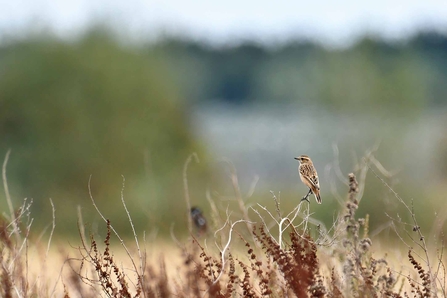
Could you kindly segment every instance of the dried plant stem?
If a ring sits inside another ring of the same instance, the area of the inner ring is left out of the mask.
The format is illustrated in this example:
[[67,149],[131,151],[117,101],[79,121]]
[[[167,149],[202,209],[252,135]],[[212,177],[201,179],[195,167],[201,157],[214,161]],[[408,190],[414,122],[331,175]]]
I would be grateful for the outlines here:
[[425,260],[430,276],[431,283],[433,287],[435,293],[437,293],[437,287],[436,278],[433,274],[433,272],[430,261],[429,254],[425,238],[422,233],[417,221],[416,216],[412,208],[409,207],[398,193],[391,188],[391,186],[372,169],[368,163],[366,163],[367,167],[371,170],[375,177],[381,181],[384,186],[388,188],[393,194],[401,204],[403,204],[410,214],[415,227],[418,227],[414,230],[418,233],[419,239],[422,243],[422,244],[414,240],[412,241],[420,247],[421,247],[424,252],[425,256]]
[[188,156],[188,157],[184,164],[183,173],[184,195],[186,203],[187,208],[188,228],[189,233],[192,234],[192,221],[191,216],[189,216],[190,211],[191,209],[191,205],[190,201],[188,183],[187,176],[187,172],[188,166],[192,159],[193,159],[193,157],[197,164],[198,163],[200,162],[198,157],[196,153],[195,152]]
[[[261,220],[264,226],[266,231],[269,232],[270,232],[270,230],[264,219],[261,214],[260,214],[258,210],[257,210],[252,207],[251,208],[258,216]],[[259,204],[258,205],[258,206],[265,210],[267,210],[267,209]],[[276,240],[272,237],[271,237],[273,241],[277,244],[278,244]]]
[[[38,283],[38,282],[41,278],[42,274],[44,274],[45,270],[44,265],[45,267],[48,257],[51,243],[54,232],[56,226],[55,213],[55,207],[53,202],[51,198],[49,200],[52,207],[52,226],[47,244],[47,248],[46,250],[44,259],[42,264],[42,268],[41,272],[37,276],[32,287],[35,287]],[[54,287],[53,292],[54,294],[54,290],[57,285],[59,278],[58,278]],[[28,255],[28,252],[26,252],[26,259]],[[26,249],[28,249],[28,245],[27,243]]]
[[232,172],[231,177],[233,188],[235,192],[240,211],[243,213],[243,217],[250,233],[252,232],[252,227],[250,223],[248,214],[248,210],[245,206],[240,190],[238,179],[235,168],[233,166],[232,168]]
[[6,199],[10,213],[11,221],[13,224],[14,230],[14,234],[16,235],[16,239],[19,243],[20,239],[20,236],[17,223],[11,198],[7,181],[6,172],[6,168],[9,158],[11,151],[11,149],[9,149],[6,154],[4,160],[2,168],[2,177],[5,194]]
[[[122,180],[123,179],[122,183],[121,196],[121,201],[128,217],[129,222],[132,229],[133,234],[135,241],[135,242],[137,249],[140,262],[140,274],[139,283],[142,283],[144,280],[144,276],[145,272],[144,267],[145,269],[145,260],[142,255],[138,239],[133,222],[131,216],[124,199],[125,178],[123,174],[122,176]],[[143,284],[141,284],[142,289],[143,288]]]
[[[222,220],[220,216],[219,217],[219,212],[217,207],[215,203],[212,199],[211,196],[210,191],[211,190],[207,189],[205,196],[207,200],[208,201],[212,211],[211,216],[211,217],[213,221],[213,225],[214,229],[213,230],[222,225]],[[223,243],[224,239],[224,237],[221,233],[221,236],[220,243]]]
[[[281,250],[283,247],[283,243],[282,239],[283,235],[283,232],[286,231],[289,226],[292,225],[294,221],[298,215],[300,211],[302,202],[300,202],[298,206],[293,209],[287,216],[281,219],[278,225],[279,232],[278,241]],[[283,225],[287,220],[288,223],[283,229]],[[293,213],[292,219],[291,217],[289,220],[289,217],[292,213]]]
[[339,152],[338,145],[335,143],[332,144],[332,145],[334,160],[333,162],[334,168],[335,173],[337,177],[343,184],[348,185],[348,181],[341,171],[339,161]]
[[[138,272],[138,267],[137,267],[128,247],[126,246],[124,241],[112,225],[110,223],[110,228],[118,239],[120,243],[123,247],[132,263],[134,269],[137,274]],[[88,184],[89,195],[93,205],[95,208],[97,212],[103,220],[104,222],[108,223],[108,221],[102,213],[97,206],[92,194],[91,189],[91,180],[92,176],[90,175],[89,179]]]
[[51,198],[49,200],[52,207],[52,227],[49,238],[47,245],[46,255],[45,256],[45,261],[47,258],[49,253],[51,241],[53,236],[56,225],[55,214],[55,207],[53,202]]
[[85,228],[82,215],[81,206],[79,205],[78,204],[77,209],[78,225],[79,231],[81,238],[81,239],[85,240]]
[[331,174],[331,169],[333,169],[333,165],[332,164],[328,164],[325,168],[325,172],[324,170],[325,175],[327,178],[326,180],[329,182],[330,190],[334,198],[336,199],[340,206],[343,206],[344,204],[344,200],[340,195],[337,190],[337,189],[334,176],[332,175]]
[[232,162],[226,159],[225,158],[225,162],[230,166],[230,177],[231,179],[234,192],[235,192],[236,200],[238,203],[239,209],[242,213],[244,221],[249,232],[252,238],[254,244],[258,246],[259,244],[254,237],[253,232],[253,227],[250,220],[248,213],[248,209],[245,205],[243,198],[241,194],[237,173],[236,169]]
[[[221,252],[221,259],[222,269],[219,274],[214,281],[212,285],[214,285],[219,281],[223,274],[225,270],[225,266],[226,262],[225,255],[230,246],[232,238],[232,233],[236,224],[243,222],[245,222],[246,221],[242,219],[235,222],[230,225],[230,229],[228,234],[228,238],[227,242],[223,248]],[[250,222],[252,221],[248,222],[251,224],[255,224],[255,222]],[[225,226],[227,223],[226,221]]]
[[[14,253],[14,257],[12,260],[10,270],[12,269],[12,265],[13,265],[15,261],[19,259],[23,249],[27,247],[27,244],[30,230],[34,219],[31,219],[26,227],[26,233],[24,239],[20,241],[22,241],[22,243],[18,249],[16,247]],[[28,212],[31,204],[27,205],[26,206],[26,202],[25,202],[22,208],[24,208]],[[23,212],[16,218],[18,219],[25,213]]]
[[[272,195],[275,202],[276,210],[278,216],[277,220],[274,215],[264,206],[263,206],[258,203],[257,205],[267,213],[274,221],[278,227],[278,241],[271,235],[272,240],[279,245],[282,250],[283,244],[282,237],[283,239],[283,234],[291,224],[295,228],[293,225],[294,220],[295,222],[296,217],[300,215],[301,206],[303,202],[302,201],[290,212],[284,217],[282,217],[280,207],[279,198],[275,195],[273,191],[269,191]],[[269,230],[266,224],[264,219],[256,209],[251,208],[260,218],[268,232]],[[305,231],[307,228],[307,222],[309,218],[309,214],[304,218],[305,224]],[[283,226],[287,221],[287,224],[284,228]]]
[[255,175],[251,184],[250,183],[250,187],[246,195],[246,198],[248,198],[252,196],[256,188],[256,186],[259,180],[259,176],[257,175]]

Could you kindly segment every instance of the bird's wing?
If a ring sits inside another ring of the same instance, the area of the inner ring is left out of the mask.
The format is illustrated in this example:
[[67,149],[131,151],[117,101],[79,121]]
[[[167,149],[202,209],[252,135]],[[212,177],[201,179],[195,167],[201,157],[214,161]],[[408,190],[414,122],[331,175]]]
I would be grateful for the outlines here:
[[312,186],[311,188],[318,190],[319,190],[319,186],[315,184],[312,178],[308,176],[304,176],[303,174],[303,178],[307,181],[309,182],[309,187]]
[[318,176],[314,174],[314,175],[311,176],[310,179],[316,187],[318,189],[320,189],[319,181]]
[[313,188],[320,189],[319,184],[318,177],[314,172],[314,171],[311,166],[306,165],[302,165],[299,170],[303,178],[311,184],[311,185],[315,187]]

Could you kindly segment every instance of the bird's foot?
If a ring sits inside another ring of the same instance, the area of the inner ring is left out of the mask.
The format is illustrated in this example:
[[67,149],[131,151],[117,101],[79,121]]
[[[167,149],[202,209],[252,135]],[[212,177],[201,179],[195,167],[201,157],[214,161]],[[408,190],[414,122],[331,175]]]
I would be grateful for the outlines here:
[[302,198],[301,201],[302,202],[303,201],[307,201],[309,204],[310,202],[308,198],[308,196],[306,196]]
[[306,196],[305,196],[301,199],[301,203],[303,201],[307,201],[310,205],[310,202],[308,198],[311,193],[312,193],[311,189],[309,189],[308,194],[307,192]]

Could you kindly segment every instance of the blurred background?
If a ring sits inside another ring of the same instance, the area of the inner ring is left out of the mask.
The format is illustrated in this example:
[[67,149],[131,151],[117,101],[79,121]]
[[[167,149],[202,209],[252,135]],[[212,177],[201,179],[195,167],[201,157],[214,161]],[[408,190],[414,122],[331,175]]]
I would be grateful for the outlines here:
[[[346,198],[347,187],[338,174],[338,165],[343,176],[354,170],[367,150],[377,148],[375,155],[390,176],[384,178],[418,211],[423,229],[442,229],[445,220],[436,212],[446,207],[447,177],[447,6],[444,1],[313,1],[309,2],[209,1],[65,1],[57,4],[52,1],[1,1],[0,31],[0,160],[11,149],[7,170],[8,183],[15,207],[21,206],[24,198],[32,199],[33,225],[42,229],[52,223],[50,197],[56,208],[56,234],[76,236],[77,206],[81,207],[87,226],[103,225],[89,198],[88,182],[91,175],[91,191],[100,209],[118,229],[128,229],[128,222],[120,200],[124,175],[125,181],[124,196],[137,229],[168,236],[171,225],[178,233],[185,232],[187,217],[183,186],[183,166],[189,155],[196,151],[200,162],[191,161],[187,172],[191,204],[203,208],[205,216],[211,212],[206,193],[224,213],[228,205],[239,219],[230,176],[232,164],[237,171],[241,191],[248,205],[274,206],[269,190],[281,193],[283,211],[292,210],[307,191],[299,180],[295,156],[306,153],[313,159],[320,176],[323,204],[318,206],[311,200],[313,216],[329,225],[342,207],[339,200]],[[359,213],[370,214],[371,230],[386,237],[389,219],[384,213],[397,214],[401,207],[379,180],[369,173]],[[0,194],[0,209],[6,213],[7,205],[3,190]]]

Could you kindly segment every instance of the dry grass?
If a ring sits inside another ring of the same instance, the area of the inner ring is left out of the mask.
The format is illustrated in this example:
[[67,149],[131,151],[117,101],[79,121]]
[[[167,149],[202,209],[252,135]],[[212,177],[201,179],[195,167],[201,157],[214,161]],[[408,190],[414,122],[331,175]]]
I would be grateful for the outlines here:
[[[32,221],[29,211],[32,202],[25,201],[16,211],[11,207],[10,214],[4,214],[0,221],[0,297],[446,297],[446,288],[443,246],[436,249],[428,246],[412,208],[376,173],[382,171],[370,152],[366,156],[358,170],[359,182],[353,173],[349,174],[346,180],[348,187],[343,209],[330,228],[325,227],[313,218],[307,202],[301,202],[295,209],[284,212],[280,207],[280,197],[273,194],[276,210],[270,210],[263,206],[247,207],[240,192],[235,170],[230,171],[241,218],[235,218],[227,208],[223,217],[210,197],[213,225],[218,227],[211,236],[197,238],[190,223],[191,238],[182,242],[173,237],[173,245],[140,238],[134,226],[122,193],[121,200],[134,236],[134,240],[123,239],[115,230],[112,222],[103,216],[92,197],[92,204],[104,221],[107,231],[104,239],[96,235],[86,235],[82,216],[79,212],[79,246],[67,246],[57,251],[51,248],[51,237],[46,244],[38,244],[30,240]],[[396,234],[407,247],[404,259],[373,257],[373,243],[369,236],[369,217],[360,218],[356,215],[361,199],[365,174],[368,169],[372,171],[394,195],[410,214],[412,222],[408,223],[392,219]],[[187,167],[190,157],[184,167],[185,199],[189,209],[189,197],[187,191]],[[6,178],[7,157],[3,166],[3,180],[9,205],[10,201]]]

